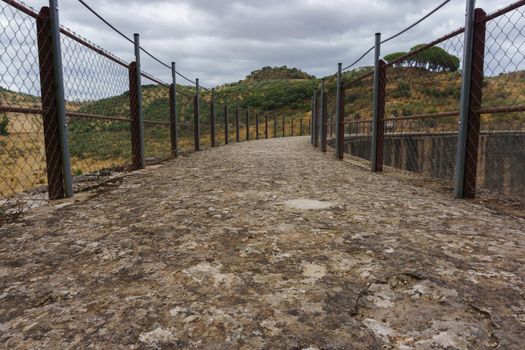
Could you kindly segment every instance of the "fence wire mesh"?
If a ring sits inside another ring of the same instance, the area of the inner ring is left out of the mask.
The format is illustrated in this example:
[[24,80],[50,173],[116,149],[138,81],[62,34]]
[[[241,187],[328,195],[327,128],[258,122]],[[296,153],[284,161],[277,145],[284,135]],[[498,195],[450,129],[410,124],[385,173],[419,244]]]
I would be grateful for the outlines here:
[[144,124],[144,133],[145,155],[147,163],[155,163],[171,157],[170,114],[169,91],[170,93],[169,84],[162,82],[148,74],[142,74],[141,78]]
[[177,103],[178,128],[179,138],[178,147],[181,152],[185,153],[190,152],[194,150],[194,137],[193,139],[194,128],[193,117],[194,119],[193,111],[194,109],[193,94],[192,90],[188,88],[180,92],[178,96]]
[[[62,34],[61,38],[64,90],[68,120],[68,140],[71,159],[71,166],[73,175],[80,176],[75,182],[76,186],[81,186],[82,180],[87,180],[93,176],[107,175],[114,170],[120,171],[130,164],[131,154],[131,142],[129,90],[129,71],[126,64],[120,60],[120,64],[94,50],[94,45],[63,28],[69,35]],[[106,52],[96,46],[99,51]],[[92,46],[86,46],[83,42]]]
[[[525,199],[525,129],[525,2],[519,1],[488,15],[481,9],[476,9],[473,39],[471,87],[467,112],[468,126],[466,144],[464,195],[468,197],[478,193],[488,193],[505,198]],[[428,44],[417,45],[404,52],[396,52],[385,56],[385,99],[378,102],[380,106],[384,102],[385,112],[383,123],[384,133],[378,128],[378,137],[383,147],[382,160],[386,170],[398,170],[423,178],[437,179],[449,185],[453,183],[458,152],[458,125],[462,95],[462,71],[465,40],[465,32],[462,28]],[[345,152],[365,160],[371,160],[371,154],[374,72],[365,73],[362,68],[343,75],[342,85],[345,91]],[[327,99],[327,132],[330,136],[336,112],[336,99],[329,93]],[[320,101],[319,97],[315,105],[319,109]]]
[[349,136],[345,143],[345,152],[355,157],[367,160],[371,160],[371,147],[372,111],[371,106],[373,98],[373,75],[370,73],[363,73],[353,79],[353,77],[346,78],[350,81],[341,83],[345,89],[345,130]]
[[462,31],[447,36],[434,45],[420,45],[412,47],[409,52],[400,52],[385,56],[387,61],[386,88],[384,155],[385,170],[395,169],[406,171],[413,175],[443,180],[450,185],[454,178],[457,138],[457,123],[461,94],[461,60],[463,53],[464,33]]
[[[480,56],[484,58],[483,64],[473,64],[474,74],[480,74],[483,78],[481,86],[475,86],[482,95],[474,101],[475,107],[480,106],[480,131],[477,156],[477,171],[471,177],[476,179],[477,193],[492,193],[505,198],[514,198],[525,201],[525,177],[523,173],[525,166],[525,7],[521,6],[514,9],[499,11],[485,17],[486,22],[479,25],[485,25],[486,33],[484,39],[482,30],[476,33],[478,41],[484,41],[484,52],[479,52]],[[477,14],[481,19],[484,14]]]
[[[0,222],[4,214],[15,214],[37,205],[47,199],[46,187],[47,183],[46,171],[60,171],[60,169],[50,169],[46,168],[41,96],[39,61],[36,18],[5,3],[0,2],[0,69],[1,73],[0,78]],[[58,140],[48,137],[48,141],[56,144]],[[48,79],[49,75],[43,72],[43,78]],[[48,60],[51,58],[43,56],[42,60]]]

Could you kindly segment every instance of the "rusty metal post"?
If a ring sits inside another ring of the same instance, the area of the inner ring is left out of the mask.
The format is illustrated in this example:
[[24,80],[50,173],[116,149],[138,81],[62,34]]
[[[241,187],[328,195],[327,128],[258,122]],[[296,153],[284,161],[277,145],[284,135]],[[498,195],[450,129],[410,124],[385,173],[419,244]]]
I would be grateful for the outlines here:
[[256,116],[256,140],[259,140],[259,114],[257,111]]
[[196,82],[196,93],[194,97],[194,147],[195,151],[200,151],[200,102],[199,104],[200,96],[200,91],[199,80],[197,77]]
[[301,115],[300,122],[300,136],[303,136],[304,131],[303,128],[303,118]]
[[237,102],[236,109],[236,120],[235,118],[236,124],[236,142],[240,142],[240,112],[239,105]]
[[314,94],[314,110],[313,117],[314,115],[313,123],[312,127],[313,129],[314,147],[319,147],[319,139],[320,127],[320,123],[319,104],[317,98],[317,92],[315,89]]
[[456,198],[474,198],[476,193],[478,151],[480,139],[480,117],[479,108],[481,108],[483,95],[484,65],[486,30],[485,11],[481,9],[473,9],[476,1],[468,0],[467,15],[465,30],[465,52],[463,72],[463,79],[460,128],[458,135],[455,186],[454,190]]
[[340,113],[339,122],[337,126],[336,125],[336,130],[338,138],[337,143],[337,159],[343,159],[345,150],[344,142],[345,116],[345,87],[341,87],[339,95],[340,99],[338,106]]
[[171,148],[171,152],[173,157],[178,157],[178,125],[177,116],[176,85],[176,63],[171,61],[172,79],[172,83],[170,86],[169,98],[170,116],[170,132]]
[[140,62],[140,47],[138,34],[135,34],[135,57],[136,61],[131,63],[129,67],[130,103],[132,148],[132,169],[136,170],[145,168],[144,143],[144,130],[143,123],[142,100]]
[[310,141],[313,146],[314,144],[314,127],[315,123],[312,123],[315,117],[315,89],[314,91],[314,95],[312,96],[311,107],[311,116],[309,121],[309,125]]
[[265,117],[265,138],[267,139],[269,138],[268,129],[268,112],[266,112]]
[[342,63],[338,63],[337,79],[336,94],[336,159],[343,159],[344,155],[344,91],[342,87]]
[[246,111],[246,140],[249,141],[250,139],[250,130],[249,125],[250,121],[249,114],[249,106]]
[[274,124],[273,137],[276,138],[277,136],[277,130],[278,126],[277,121],[277,114],[278,113],[274,112]]
[[326,153],[327,147],[327,94],[325,90],[325,83],[322,79],[321,85],[320,108],[320,113],[321,127],[320,131],[321,143],[321,151]]
[[330,114],[330,137],[333,137],[333,131],[334,127],[333,114]]
[[282,117],[282,129],[283,127],[282,133],[282,137],[285,137],[285,114],[283,114]]
[[53,38],[55,35],[51,21],[49,7],[42,7],[37,19],[37,34],[40,74],[41,92],[43,118],[44,136],[49,198],[52,200],[66,197],[66,192],[64,184],[64,166],[60,142],[61,140],[59,126],[61,122],[58,114],[60,98],[57,93],[57,86],[55,70],[62,68],[55,64],[53,44]]
[[327,101],[328,97],[326,91],[322,96],[322,104],[321,102],[322,109],[321,113],[322,119],[322,132],[321,147],[321,151],[326,153],[327,149],[328,127],[328,115]]
[[376,32],[375,37],[374,77],[373,104],[372,136],[371,151],[371,171],[374,172],[378,171],[377,167],[377,160],[378,124],[379,98],[379,66],[380,56],[381,34]]
[[216,123],[215,102],[215,88],[212,88],[212,91],[210,105],[210,125],[211,147],[216,147]]
[[228,145],[229,143],[229,139],[228,120],[228,103],[226,99],[225,98],[224,107],[224,125],[225,135],[224,133],[225,139],[225,144]]
[[375,162],[376,162],[374,167],[376,172],[383,172],[383,163],[384,141],[384,117],[385,113],[386,93],[386,62],[383,60],[379,60],[379,76],[378,89],[377,112],[376,139]]

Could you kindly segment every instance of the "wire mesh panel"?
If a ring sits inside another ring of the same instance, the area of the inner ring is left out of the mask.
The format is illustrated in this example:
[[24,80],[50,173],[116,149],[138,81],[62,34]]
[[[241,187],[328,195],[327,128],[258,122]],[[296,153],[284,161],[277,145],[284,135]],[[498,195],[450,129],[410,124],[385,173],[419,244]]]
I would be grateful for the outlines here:
[[129,71],[126,63],[64,28],[61,35],[64,88],[68,121],[68,137],[73,175],[88,174],[101,171],[120,170],[131,162],[130,98],[129,89]]
[[224,145],[225,143],[225,119],[224,102],[222,101],[217,101],[215,105],[215,114],[216,118],[215,123],[215,136],[216,144],[217,146]]
[[489,15],[486,24],[484,60],[483,67],[473,66],[474,71],[483,69],[483,83],[478,89],[482,91],[481,101],[473,101],[481,107],[480,131],[477,162],[476,187],[478,192],[487,192],[508,198],[513,198],[525,200],[525,176],[523,170],[525,166],[525,7],[521,6],[510,11],[505,9]]
[[355,157],[367,160],[371,160],[371,139],[373,87],[373,76],[370,72],[365,74],[347,83],[342,83],[346,90],[345,97],[345,132],[350,136],[345,136],[345,152]]
[[171,156],[170,116],[169,95],[169,85],[164,83],[161,84],[158,80],[144,73],[141,77],[142,93],[142,100],[144,120],[144,133],[145,155],[147,161],[151,163],[163,160]]
[[179,131],[179,142],[178,147],[181,152],[188,152],[194,150],[194,140],[193,136],[194,131],[193,122],[193,112],[194,106],[193,97],[188,88],[183,91],[179,91],[177,97],[177,111]]
[[32,16],[0,1],[0,69],[1,73],[0,78],[0,222],[4,214],[14,214],[41,203],[47,199],[46,186],[47,182],[43,127],[41,105],[40,77],[36,19]]
[[441,179],[451,184],[454,176],[457,139],[457,120],[459,115],[461,92],[461,60],[463,53],[463,31],[459,30],[438,40],[434,44],[413,46],[408,52],[400,52],[384,56],[388,63],[387,67],[385,119],[384,162],[388,169],[397,169],[406,171],[413,175]]
[[[332,91],[328,93],[327,98],[327,115],[326,126],[327,138],[332,138],[334,135],[334,122],[336,118],[337,102],[337,92],[334,88]],[[300,125],[297,126],[300,127]],[[295,133],[298,134],[300,133]]]
[[211,121],[210,108],[211,94],[201,91],[199,102],[200,104],[200,113],[199,117],[200,123],[200,145],[201,149],[210,148],[211,146],[211,124],[210,126]]

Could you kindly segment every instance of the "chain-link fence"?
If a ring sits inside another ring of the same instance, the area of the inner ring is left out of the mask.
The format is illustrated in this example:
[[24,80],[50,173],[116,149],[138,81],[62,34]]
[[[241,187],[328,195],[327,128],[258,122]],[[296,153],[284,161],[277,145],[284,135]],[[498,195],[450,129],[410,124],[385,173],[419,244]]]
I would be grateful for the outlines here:
[[[135,46],[129,48],[130,61],[126,61],[67,28],[59,26],[58,13],[44,6],[39,12],[15,0],[1,0],[0,8],[0,139],[0,219],[6,214],[15,214],[46,202],[48,198],[55,199],[69,197],[75,192],[98,185],[122,171],[138,169],[180,154],[226,143],[226,133],[230,142],[252,140],[261,136],[260,124],[256,125],[256,114],[260,118],[262,113],[255,108],[235,106],[244,98],[237,91],[233,97],[224,95],[215,102],[215,93],[175,70],[175,64],[167,65],[140,46],[138,33],[131,39],[104,20],[118,35]],[[141,56],[170,70],[173,81],[167,83],[141,69]],[[178,75],[192,86],[182,86],[175,82]],[[291,129],[284,131],[284,119],[280,129],[288,136],[292,134]],[[272,136],[272,123],[268,123],[268,137]],[[87,6],[88,10],[102,19],[94,10]]]
[[455,171],[455,150],[457,143],[457,123],[461,94],[461,60],[463,53],[464,33],[460,30],[445,36],[429,44],[414,46],[407,52],[399,52],[385,56],[386,64],[386,83],[383,163],[386,170],[402,170],[412,175],[444,180],[448,185],[452,184]]
[[[473,65],[473,73],[483,76],[481,82],[475,82],[475,86],[481,92],[481,96],[475,98],[475,102],[480,108],[480,133],[478,149],[477,170],[475,175],[478,191],[495,193],[508,197],[515,197],[525,199],[525,176],[523,170],[525,166],[525,12],[525,5],[523,1],[512,6],[485,16],[479,12],[480,19],[485,26],[476,32],[476,41],[484,41],[484,53],[478,52],[484,59],[483,65],[479,62]],[[485,36],[483,39],[483,31],[486,27]]]
[[[38,13],[30,8],[24,7],[19,8],[0,1],[0,15],[3,20],[0,21],[0,69],[2,73],[0,77],[0,217],[4,214],[14,214],[20,212],[28,207],[36,206],[47,199],[46,187],[47,183],[47,172],[56,169],[46,169],[46,153],[44,145],[44,126],[42,116],[42,110],[39,59],[45,61],[47,57],[39,57],[37,24],[36,20]],[[42,41],[41,45],[48,44]]]
[[[345,127],[342,135],[344,151],[353,157],[372,162],[372,171],[399,171],[422,178],[438,180],[449,186],[454,185],[457,197],[471,197],[480,193],[523,201],[525,197],[525,129],[525,53],[525,1],[519,1],[488,15],[481,9],[468,12],[472,17],[468,30],[473,34],[467,36],[467,30],[462,28],[429,43],[413,46],[404,51],[387,54],[366,72],[357,70],[338,76],[343,102],[340,113]],[[324,97],[319,90],[313,104],[314,132],[322,149],[323,137],[328,137],[329,132],[314,129],[323,117],[325,124],[332,128],[332,118],[338,114],[337,89],[331,85]],[[384,41],[399,37],[403,32]],[[327,106],[323,108],[323,97]]]
[[[342,84],[345,89],[344,106],[345,104],[345,130],[350,136],[345,144],[345,151],[352,156],[362,159],[371,160],[372,111],[370,107],[373,94],[373,74],[370,72],[360,72],[356,78],[351,75],[347,78],[349,81]],[[334,102],[334,109],[336,108]]]
[[98,177],[109,175],[114,170],[120,171],[129,166],[131,157],[131,140],[129,90],[129,77],[128,64],[92,43],[67,29],[63,28],[61,35],[62,59],[64,90],[68,120],[68,140],[71,162],[71,171],[76,178],[75,185],[77,191],[86,181],[90,183]]
[[143,73],[141,77],[143,111],[144,121],[144,138],[146,163],[156,163],[171,157],[171,141],[170,130],[171,126],[170,117],[170,85],[156,78],[149,74]]

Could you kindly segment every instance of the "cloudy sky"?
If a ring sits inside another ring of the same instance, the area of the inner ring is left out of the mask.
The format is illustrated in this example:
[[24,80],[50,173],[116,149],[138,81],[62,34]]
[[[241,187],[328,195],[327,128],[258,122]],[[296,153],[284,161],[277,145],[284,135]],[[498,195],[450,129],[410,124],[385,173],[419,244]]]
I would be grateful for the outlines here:
[[[407,26],[438,5],[443,0],[200,0],[87,0],[88,4],[127,35],[131,36],[135,32],[141,33],[141,44],[165,62],[176,61],[181,72],[192,78],[199,77],[206,87],[242,79],[251,71],[264,66],[282,66],[296,67],[319,77],[336,71],[337,61],[347,65],[373,44],[375,31],[382,32],[385,37]],[[59,0],[62,24],[127,61],[131,61],[133,49],[130,44],[115,34],[76,0]],[[413,45],[434,39],[464,24],[465,0],[453,0],[432,17],[414,29],[384,47],[383,52],[407,50]],[[150,59],[143,57],[143,69],[169,82],[170,72]],[[513,0],[478,0],[478,6],[490,12],[509,4]],[[27,4],[37,9],[46,4],[46,0],[26,0]],[[363,64],[370,63],[371,56],[364,59]]]

